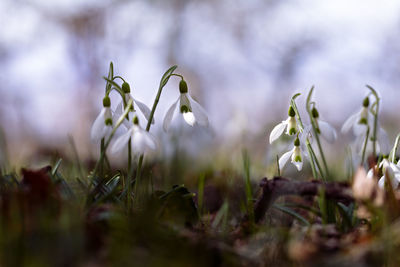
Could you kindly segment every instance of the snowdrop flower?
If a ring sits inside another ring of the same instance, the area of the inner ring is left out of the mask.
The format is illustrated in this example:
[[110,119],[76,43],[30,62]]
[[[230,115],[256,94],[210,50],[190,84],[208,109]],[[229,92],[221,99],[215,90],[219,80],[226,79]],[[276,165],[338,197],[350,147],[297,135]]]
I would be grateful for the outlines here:
[[111,105],[110,97],[106,96],[103,99],[103,107],[93,124],[91,130],[91,137],[92,141],[97,142],[95,143],[100,142],[101,139],[109,136],[113,128],[113,125],[112,112],[110,107]]
[[[378,124],[377,131],[376,152],[378,154],[388,154],[390,150],[389,138],[385,130],[379,126],[379,122]],[[353,151],[357,151],[358,154],[361,154],[363,149],[364,144],[366,135],[366,132],[361,131],[359,135],[357,136],[355,140],[351,145]],[[371,134],[372,128],[370,128],[370,133],[367,145],[365,154],[368,155],[372,153],[373,151],[373,144]]]
[[164,130],[167,131],[170,125],[176,109],[177,105],[179,101],[179,110],[183,117],[186,123],[192,126],[198,124],[202,126],[207,127],[209,123],[208,118],[204,109],[194,100],[191,97],[188,93],[187,83],[182,79],[179,85],[180,95],[176,102],[169,108],[166,114],[164,119],[163,126]]
[[[372,116],[368,109],[369,105],[369,100],[368,95],[363,101],[362,107],[360,111],[350,116],[345,122],[342,127],[341,132],[344,133],[348,132],[353,127],[353,132],[356,136],[356,140],[353,144],[354,150],[361,154],[363,147],[366,135],[368,125],[370,129],[370,137],[367,144],[366,150],[366,154],[370,154],[373,150],[373,142],[372,136],[373,124]],[[379,153],[388,153],[390,148],[387,133],[382,129],[378,122],[377,128],[376,139],[376,151],[379,155]]]
[[150,150],[157,150],[157,143],[155,137],[151,134],[145,130],[139,125],[139,120],[135,114],[133,120],[133,125],[129,128],[127,132],[116,139],[114,144],[112,145],[111,150],[112,153],[116,153],[123,150],[126,146],[131,138],[131,144],[133,153],[138,154],[142,154]]
[[[135,111],[134,106],[135,103],[139,109],[143,114],[146,119],[149,120],[151,111],[145,104],[133,98],[130,93],[131,92],[130,87],[130,85],[126,82],[125,81],[122,85],[122,89],[124,93],[125,103],[128,103],[130,99],[132,99],[134,104],[132,106],[129,117],[133,117],[134,111]],[[116,109],[115,116],[118,117],[123,114],[124,106],[124,101],[121,100]],[[124,120],[124,125],[128,128],[129,128],[129,124],[128,120]],[[152,120],[152,124],[154,124],[154,117]]]
[[344,123],[341,130],[342,134],[347,132],[352,128],[355,135],[359,135],[364,132],[365,132],[365,128],[359,126],[367,125],[369,125],[368,124],[370,120],[370,116],[368,108],[369,108],[369,98],[367,95],[363,101],[361,110],[354,114],[349,117]]
[[289,159],[290,157],[291,159],[291,163],[295,165],[298,171],[302,170],[303,162],[302,152],[300,146],[300,141],[298,137],[297,137],[294,142],[294,148],[287,152],[282,155],[279,160],[279,166],[282,170],[283,169]]
[[288,112],[288,118],[284,121],[275,126],[271,132],[269,139],[270,144],[279,138],[283,133],[286,128],[286,134],[289,135],[293,135],[297,133],[298,129],[297,122],[295,116],[296,115],[295,111],[292,106],[290,106]]
[[319,113],[315,107],[313,107],[311,111],[313,117],[316,124],[316,130],[317,134],[320,134],[324,139],[330,143],[333,143],[336,139],[337,137],[336,130],[328,123],[319,119]]
[[[379,187],[384,188],[385,184],[385,181],[388,177],[388,179],[391,183],[393,189],[397,188],[400,182],[400,167],[391,162],[386,158],[384,158],[379,165],[379,169],[381,169],[383,174],[379,180],[378,183]],[[367,178],[373,179],[374,175],[374,168],[372,168],[368,171],[367,176]],[[375,170],[377,169],[375,165]]]

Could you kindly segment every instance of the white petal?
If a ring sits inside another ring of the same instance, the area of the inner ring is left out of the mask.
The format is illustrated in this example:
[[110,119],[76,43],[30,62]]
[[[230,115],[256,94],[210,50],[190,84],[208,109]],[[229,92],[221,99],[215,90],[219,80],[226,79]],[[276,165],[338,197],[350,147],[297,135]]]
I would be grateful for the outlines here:
[[[137,100],[134,100],[134,101],[137,105],[139,109],[143,114],[147,120],[149,120],[151,112],[151,110],[143,103]],[[154,116],[151,123],[153,124],[155,123]]]
[[292,161],[292,162],[296,167],[298,171],[301,171],[302,170],[303,162],[302,161],[300,162]]
[[193,113],[191,112],[186,112],[182,114],[184,119],[190,126],[194,126],[195,122],[196,124],[196,119]]
[[391,178],[392,186],[392,187],[394,190],[398,188],[399,182],[399,181],[395,176],[392,180]]
[[148,132],[138,127],[139,128],[136,128],[134,133],[133,136],[132,144],[132,148],[135,154],[140,154],[144,153],[148,150],[156,150],[157,148],[157,144],[154,137]]
[[372,168],[368,170],[367,175],[366,177],[370,179],[373,179],[374,177],[374,172]]
[[[296,167],[299,172],[301,170],[303,165],[301,149],[299,147],[295,147],[293,151],[293,153],[291,157],[291,161]],[[300,162],[296,161],[295,162],[296,157],[297,157],[300,156],[301,160]]]
[[291,150],[285,153],[280,157],[279,162],[279,168],[282,170],[293,153],[294,149]]
[[378,127],[377,136],[377,141],[379,145],[381,150],[380,151],[381,153],[388,154],[390,150],[390,148],[389,139],[387,134],[385,130],[384,130],[380,127]]
[[168,110],[165,116],[163,123],[163,127],[164,131],[167,131],[169,127],[173,117],[175,109],[176,109],[177,104],[179,100],[179,97],[178,99]]
[[324,121],[319,121],[318,123],[320,131],[321,131],[321,135],[330,143],[332,143],[336,140],[337,136],[336,131],[330,124]]
[[349,117],[344,123],[341,129],[341,132],[344,133],[348,132],[354,124],[358,123],[358,119],[359,119],[360,112],[357,112]]
[[[354,148],[353,150],[357,152],[357,153],[361,155],[364,145],[365,139],[365,135],[360,135],[359,137],[358,135],[353,143]],[[369,155],[370,153],[370,142],[367,142],[366,152],[366,155]]]
[[270,144],[279,138],[283,133],[287,125],[287,121],[282,121],[282,122],[275,126],[271,132],[270,135],[269,140]]
[[[367,126],[368,125],[362,124],[357,123],[353,125],[353,132],[355,136],[359,136],[363,135],[364,137],[364,139],[367,131]],[[370,132],[369,136],[371,136],[372,128],[370,128]]]
[[105,125],[105,127],[103,129],[103,137],[101,138],[105,138],[105,140],[109,137],[112,131],[113,127],[110,125]]
[[179,99],[180,97],[180,107],[185,106],[189,107],[191,110],[190,100],[189,102],[188,94],[186,93],[181,93]]
[[395,164],[391,162],[390,161],[389,165],[392,170],[397,173],[400,172],[400,168]]
[[312,138],[310,138],[310,134],[312,127],[311,125],[306,125],[306,126],[303,130],[303,131],[300,136],[300,144],[305,146],[307,137],[309,137],[309,140],[311,144],[312,142]]
[[[123,101],[121,101],[117,106],[113,115],[113,122],[116,123],[122,115],[124,110],[123,105]],[[132,125],[128,119],[125,119],[122,124],[128,129],[130,129]],[[129,118],[133,118],[132,117],[134,113],[135,112],[129,112],[128,114]]]
[[385,176],[383,176],[379,179],[378,184],[380,188],[384,188],[385,180]]
[[188,98],[190,102],[192,110],[192,112],[195,117],[197,123],[202,126],[207,127],[208,127],[209,123],[208,117],[204,108],[189,95],[188,94]]
[[[387,180],[390,181],[393,189],[397,189],[398,185],[399,185],[399,181],[396,179],[391,179]],[[382,176],[378,183],[379,187],[384,188],[386,176]]]
[[123,111],[123,101],[121,100],[118,104],[115,110],[114,115],[114,117],[115,115],[117,119],[122,115]]
[[98,116],[96,118],[92,126],[91,131],[91,137],[92,141],[96,142],[100,141],[103,137],[105,124],[105,116],[104,118],[105,112],[105,108],[103,108],[100,112]]
[[111,148],[111,153],[116,153],[122,150],[127,144],[129,140],[132,136],[133,127],[125,133],[116,139],[114,143]]

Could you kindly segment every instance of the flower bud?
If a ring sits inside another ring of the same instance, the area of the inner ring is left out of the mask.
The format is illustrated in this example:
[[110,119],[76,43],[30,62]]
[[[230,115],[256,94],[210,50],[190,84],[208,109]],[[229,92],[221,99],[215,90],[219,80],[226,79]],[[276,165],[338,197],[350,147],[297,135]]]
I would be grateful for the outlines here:
[[109,97],[107,96],[106,95],[103,99],[103,107],[110,107],[111,106],[111,102]]
[[130,93],[131,89],[130,91],[130,85],[126,82],[125,81],[122,85],[122,89],[124,93]]
[[294,108],[291,106],[290,105],[288,112],[289,117],[295,117],[296,114]]
[[362,104],[364,108],[365,107],[369,107],[369,97],[367,97],[369,96],[365,97],[365,99],[364,99]]
[[187,93],[188,91],[187,83],[182,79],[181,80],[179,84],[179,87],[180,93]]

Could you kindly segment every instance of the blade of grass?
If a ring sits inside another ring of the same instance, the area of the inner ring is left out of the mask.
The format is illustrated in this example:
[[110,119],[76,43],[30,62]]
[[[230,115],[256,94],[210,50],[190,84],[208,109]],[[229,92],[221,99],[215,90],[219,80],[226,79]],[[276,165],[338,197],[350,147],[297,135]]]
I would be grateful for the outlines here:
[[254,209],[252,189],[251,185],[250,176],[250,159],[248,154],[246,150],[243,150],[242,154],[243,156],[243,161],[244,175],[245,183],[246,201],[247,213],[249,217],[251,224],[254,224]]
[[276,209],[281,211],[294,217],[303,223],[304,225],[308,226],[312,225],[305,218],[293,210],[287,207],[275,204],[271,205]]

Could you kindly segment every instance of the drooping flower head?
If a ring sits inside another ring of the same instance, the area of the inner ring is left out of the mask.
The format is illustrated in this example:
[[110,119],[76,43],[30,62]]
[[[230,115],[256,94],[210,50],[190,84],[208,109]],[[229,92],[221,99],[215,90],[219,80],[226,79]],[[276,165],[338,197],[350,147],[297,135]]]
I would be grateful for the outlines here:
[[372,179],[375,175],[378,175],[378,171],[381,175],[381,176],[378,182],[379,187],[384,188],[385,184],[385,181],[390,182],[393,189],[397,188],[400,182],[400,167],[395,164],[391,162],[385,157],[381,162],[378,167],[376,166],[370,169],[367,174],[367,177]]
[[303,159],[302,152],[300,144],[300,141],[298,137],[296,137],[296,139],[294,141],[294,145],[293,149],[290,150],[282,155],[279,160],[279,166],[282,170],[283,169],[290,157],[292,164],[294,164],[295,165],[298,171],[300,171],[302,169],[303,165]]
[[103,99],[103,107],[93,123],[91,130],[91,137],[92,141],[97,142],[98,142],[103,138],[105,138],[110,135],[111,132],[113,127],[113,121],[111,108],[111,102],[109,97],[105,96]]
[[270,144],[276,140],[282,135],[286,128],[286,134],[289,135],[295,135],[298,131],[299,126],[298,128],[297,122],[295,117],[296,113],[293,107],[290,105],[288,112],[288,118],[284,121],[275,126],[271,132],[269,139]]
[[365,97],[362,103],[362,108],[357,112],[349,117],[344,123],[341,130],[343,134],[344,133],[348,132],[352,127],[353,129],[354,134],[358,136],[359,135],[364,132],[363,128],[362,127],[360,132],[360,126],[367,125],[369,125],[368,124],[370,120],[369,107],[370,102],[368,97],[369,96]]
[[[353,144],[354,150],[361,154],[366,137],[366,133],[368,128],[370,129],[369,135],[369,139],[367,143],[366,150],[365,154],[369,154],[373,152],[373,143],[374,139],[372,133],[374,127],[374,123],[373,116],[370,111],[370,100],[368,95],[363,100],[361,109],[357,112],[349,117],[344,123],[341,130],[342,133],[347,133],[351,129],[353,129],[353,133],[356,137],[356,138]],[[389,153],[389,143],[387,134],[385,130],[381,128],[378,121],[377,125],[376,134],[376,153]]]
[[[330,143],[332,143],[336,140],[337,136],[336,130],[328,123],[324,121],[320,120],[318,111],[315,107],[315,106],[311,109],[311,113],[316,125],[316,130],[317,134],[320,134],[324,139]],[[311,130],[311,127],[309,127],[309,130]],[[307,130],[304,131],[307,132]]]
[[139,125],[139,120],[135,113],[132,121],[133,123],[126,133],[117,138],[111,148],[111,153],[116,153],[122,151],[131,138],[131,145],[133,153],[138,155],[149,151],[153,151],[157,149],[157,143],[155,138],[152,134],[145,130]]
[[[129,118],[132,118],[135,111],[135,103],[139,109],[147,120],[149,120],[151,112],[149,108],[143,103],[139,101],[132,97],[129,83],[125,82],[124,82],[121,87],[124,94],[124,96],[125,103],[128,103],[130,99],[132,99],[134,103],[131,109],[129,114]],[[122,100],[121,100],[116,109],[116,116],[118,116],[122,115],[124,108],[124,101]],[[124,120],[124,125],[128,127],[128,120],[126,120],[125,122]],[[152,124],[154,124],[154,117],[152,120]]]
[[207,127],[209,123],[208,118],[204,109],[188,94],[188,90],[187,83],[182,79],[179,84],[180,97],[176,101],[168,110],[164,118],[163,127],[166,132],[168,130],[175,112],[177,105],[179,101],[179,111],[182,115],[186,123],[192,126],[197,124],[201,126]]

